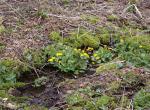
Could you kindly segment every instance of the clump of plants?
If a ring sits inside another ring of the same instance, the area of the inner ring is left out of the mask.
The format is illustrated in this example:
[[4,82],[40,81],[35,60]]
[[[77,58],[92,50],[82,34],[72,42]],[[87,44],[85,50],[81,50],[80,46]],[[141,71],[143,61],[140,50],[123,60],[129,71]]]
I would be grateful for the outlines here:
[[[31,106],[26,106],[22,108],[25,110],[47,110],[49,109],[43,106],[33,105],[29,105]],[[54,110],[55,110],[55,109],[54,108]],[[56,110],[57,110],[57,109],[56,108]]]
[[12,95],[8,93],[8,91],[10,88],[14,88],[24,86],[25,84],[21,82],[17,82],[17,79],[21,73],[22,72],[25,70],[25,66],[21,64],[18,60],[6,59],[4,59],[0,61],[0,85],[1,83],[0,88],[0,97],[5,98],[10,98],[8,99],[13,100],[14,98],[14,96],[10,96]]
[[113,56],[114,56],[111,49],[101,47],[97,50],[93,50],[95,49],[91,47],[89,47],[82,49],[74,48],[70,46],[65,45],[61,43],[57,43],[52,45],[51,45],[46,48],[45,50],[45,54],[48,55],[48,62],[54,66],[59,68],[61,71],[75,73],[81,73],[85,71],[88,67],[89,65],[93,65],[103,63],[105,63],[111,60],[112,60]]
[[0,81],[1,85],[3,83],[15,83],[16,82],[16,78],[18,74],[19,76],[19,71],[20,67],[19,69],[20,65],[19,67],[20,64],[16,61],[10,59],[8,60],[1,60],[0,63]]
[[117,15],[113,14],[111,16],[110,14],[107,18],[107,20],[111,21],[115,21],[119,19],[119,17]]
[[[68,105],[68,109],[73,109],[77,107],[80,107],[81,110],[83,109],[92,110],[107,109],[111,106],[110,102],[114,103],[113,102],[113,99],[114,101],[113,97],[110,97],[104,94],[103,95],[93,90],[92,90],[89,86],[85,88],[81,88],[71,94],[66,97],[66,101],[69,106]],[[96,94],[96,98],[95,96]]]
[[150,91],[149,90],[145,90],[143,89],[141,90],[137,93],[135,94],[134,99],[134,108],[140,110],[145,110],[150,108]]
[[140,67],[145,67],[150,68],[150,57],[149,42],[150,41],[148,36],[144,36],[140,37],[134,37],[126,39],[120,39],[120,43],[116,45],[116,52],[118,52],[119,57],[120,57],[125,60],[131,63],[135,66]]
[[99,22],[100,20],[100,18],[96,16],[92,15],[82,15],[81,18],[86,21],[87,21],[92,24],[95,24]]
[[77,74],[77,73],[81,72],[81,73],[85,71],[86,70],[88,65],[88,61],[90,57],[89,56],[85,51],[81,51],[81,49],[72,48],[72,47],[61,44],[55,44],[48,46],[45,50],[45,51],[48,56],[48,62],[56,67],[58,67],[61,71],[68,72],[73,72]]
[[137,87],[138,89],[138,84],[140,87],[140,84],[145,83],[143,79],[144,78],[139,75],[133,72],[128,72],[124,74],[118,74],[122,80],[121,83],[121,87],[124,88],[124,87],[127,88],[132,88]]
[[93,63],[95,62],[96,63],[100,63],[98,64],[102,63],[105,63],[113,59],[114,54],[112,52],[112,48],[102,47],[101,47],[96,51],[94,51],[92,56],[91,59]]
[[1,54],[4,49],[5,49],[5,45],[1,43],[0,44],[0,52]]
[[98,65],[100,66],[96,69],[96,73],[99,74],[103,72],[105,72],[119,69],[123,67],[125,65],[123,63],[118,61],[119,62],[115,61],[111,61],[113,62],[109,62]]
[[52,32],[50,35],[50,39],[54,41],[55,42],[63,43],[63,44],[76,48],[87,47],[98,48],[100,44],[99,39],[98,37],[91,32],[87,30],[83,29],[79,29],[76,31],[70,32],[68,37],[62,38],[64,37],[61,37],[59,32]]
[[23,60],[22,58],[23,62],[24,62],[28,64],[29,66],[36,67],[36,68],[41,66],[44,65],[45,61],[46,63],[46,57],[43,51],[44,50],[36,50],[32,49],[28,49],[24,51],[23,56]]
[[48,17],[47,13],[43,10],[38,10],[37,15],[39,18],[44,19],[48,18]]

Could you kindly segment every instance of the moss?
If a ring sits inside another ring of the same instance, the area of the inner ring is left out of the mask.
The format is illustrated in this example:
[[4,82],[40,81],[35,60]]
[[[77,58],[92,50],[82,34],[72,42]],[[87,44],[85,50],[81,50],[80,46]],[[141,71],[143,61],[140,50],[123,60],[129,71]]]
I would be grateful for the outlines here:
[[92,15],[82,15],[81,18],[86,21],[87,21],[92,24],[95,24],[99,22],[100,20],[100,18],[96,16]]
[[42,106],[36,105],[32,105],[30,106],[24,107],[24,110],[47,110],[49,109]]
[[5,45],[1,43],[0,44],[0,55],[2,53],[5,48]]
[[96,106],[98,106],[98,108],[101,107],[109,105],[112,100],[112,97],[106,96],[108,95],[104,95],[99,98],[98,99],[96,102]]
[[6,90],[1,90],[0,88],[0,97],[3,98],[8,98],[9,96],[9,95]]
[[54,31],[50,33],[52,34],[49,35],[50,40],[51,40],[58,43],[58,42],[62,42],[63,38],[62,40],[62,37],[61,37],[59,32]]
[[109,21],[114,21],[118,20],[118,16],[114,14],[110,15],[107,17],[108,22]]
[[112,94],[118,91],[118,90],[121,86],[121,82],[119,81],[114,81],[112,82],[108,84],[107,83],[107,87],[109,91],[107,91],[111,94]]
[[4,32],[5,31],[5,27],[2,25],[0,25],[0,34]]
[[30,65],[34,67],[38,67],[42,65],[46,62],[46,57],[43,51],[41,50],[28,49],[24,51],[23,56],[23,62],[25,62]]
[[91,101],[87,101],[85,106],[83,107],[87,110],[97,110],[96,105],[95,107],[95,102]]
[[61,37],[59,32],[55,32],[55,31],[50,34],[49,37],[50,39],[56,43],[62,43],[69,46],[77,48],[85,47],[89,47],[98,48],[99,44],[100,44],[99,39],[98,37],[88,30],[82,29],[79,30],[70,32],[68,37],[63,38],[62,35]]
[[28,97],[23,97],[25,96],[21,97],[11,96],[9,96],[9,99],[14,102],[19,104],[23,103],[29,99]]
[[126,87],[127,88],[131,88],[138,87],[141,83],[145,83],[145,80],[143,79],[144,78],[139,75],[133,72],[128,72],[124,74],[120,73],[118,74],[121,79],[122,79],[121,83],[121,87],[123,88]]
[[67,99],[68,109],[66,110],[73,110],[72,107],[77,107],[82,108],[82,110],[86,109],[87,110],[97,110],[106,108],[109,109],[107,108],[112,108],[116,106],[116,104],[113,97],[105,95],[106,94],[102,94],[98,92],[96,92],[98,91],[88,86],[84,88],[81,88],[77,90],[73,93],[70,94],[72,95],[68,95],[66,99]]
[[87,47],[98,48],[100,44],[99,39],[99,38],[89,31],[84,29],[80,29],[78,33],[78,31],[75,31],[70,33],[70,37],[69,37],[65,39],[64,38],[64,43],[73,47],[79,48],[82,47]]
[[117,39],[120,39],[121,34],[119,30],[120,30],[120,27],[117,27],[113,25],[109,24],[109,26],[107,27],[99,27],[98,30],[100,33],[99,35],[100,43],[106,45],[110,45],[111,43],[115,43],[119,40]]
[[37,15],[39,17],[42,19],[44,19],[48,18],[48,16],[46,12],[42,10],[38,10]]
[[134,99],[134,108],[138,110],[140,109],[141,110],[145,110],[150,108],[150,92],[143,89],[141,90],[137,93],[135,94]]
[[82,95],[78,92],[76,92],[70,95],[66,98],[67,103],[71,105],[84,105],[85,101],[83,96],[80,96]]
[[4,83],[0,85],[0,90],[7,90],[11,87],[12,88],[16,88],[21,87],[25,85],[25,83],[19,82],[15,83]]
[[67,5],[72,1],[68,0],[62,0],[62,3],[65,5]]
[[138,0],[128,0],[130,4],[135,4],[140,1]]
[[118,67],[118,64],[114,62],[109,62],[111,63],[106,63],[102,64],[96,69],[96,73],[99,74],[103,72],[109,71],[115,69],[119,68]]
[[70,107],[65,110],[83,110],[83,107],[70,106],[68,106]]

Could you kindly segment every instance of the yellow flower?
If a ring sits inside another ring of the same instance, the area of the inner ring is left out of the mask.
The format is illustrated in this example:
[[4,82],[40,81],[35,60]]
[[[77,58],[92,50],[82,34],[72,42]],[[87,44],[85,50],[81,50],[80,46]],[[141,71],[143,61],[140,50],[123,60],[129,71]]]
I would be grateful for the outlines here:
[[82,50],[83,53],[86,53],[84,52],[86,51]]
[[95,57],[96,60],[100,59],[100,57]]
[[88,46],[87,51],[90,51],[95,50],[93,48],[89,47]]
[[122,39],[120,39],[120,42],[123,43],[125,41]]
[[93,56],[96,57],[99,55],[95,53]]
[[74,50],[75,51],[77,51],[76,47]]
[[139,48],[142,48],[144,46],[140,45]]
[[89,55],[86,53],[81,53],[80,55],[81,57],[85,56],[85,57],[89,58]]
[[60,52],[56,53],[56,56],[60,56],[64,55]]
[[57,63],[61,64],[63,62],[60,61]]
[[86,53],[83,54],[83,55],[89,58],[89,55]]
[[84,56],[81,52],[80,56],[83,57]]
[[95,64],[95,62],[92,62],[92,64]]
[[48,58],[48,62],[52,62],[57,58],[53,57],[49,59]]

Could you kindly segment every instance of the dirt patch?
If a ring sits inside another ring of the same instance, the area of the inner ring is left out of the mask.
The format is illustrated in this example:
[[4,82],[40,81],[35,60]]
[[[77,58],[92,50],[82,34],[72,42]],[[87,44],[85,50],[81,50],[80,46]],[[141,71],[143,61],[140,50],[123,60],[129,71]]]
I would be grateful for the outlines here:
[[[127,12],[127,13],[122,14],[123,10],[129,6],[128,2],[124,0],[122,1],[118,0],[110,2],[102,0],[85,0],[87,1],[82,0],[72,1],[72,0],[66,4],[60,0],[56,1],[46,0],[39,2],[38,2],[34,0],[22,1],[18,1],[14,0],[14,1],[7,0],[5,1],[0,1],[0,14],[3,18],[3,24],[8,31],[8,32],[2,35],[0,35],[0,42],[4,43],[6,46],[5,51],[0,56],[0,58],[4,58],[8,57],[16,59],[21,57],[24,50],[28,48],[34,48],[38,49],[50,43],[48,36],[49,33],[54,30],[60,30],[63,36],[65,36],[68,31],[73,29],[75,28],[82,27],[87,28],[91,30],[95,30],[98,27],[105,26],[110,21],[107,21],[107,16],[113,14],[115,14],[122,19],[126,19],[130,21],[134,21],[135,25],[143,25],[147,27],[149,25],[150,11],[149,6],[149,2],[148,0],[144,0],[140,2],[138,2],[137,6],[143,17],[143,19],[139,19],[134,13]],[[92,24],[87,21],[83,19],[72,19],[72,17],[79,18],[83,15],[87,16],[91,15],[96,16],[100,18],[99,22],[95,24]],[[38,10],[42,10],[47,11],[45,12],[49,14],[49,17],[44,20],[40,18],[42,17],[37,16],[37,14]]]
[[47,107],[58,106],[61,102],[62,104],[63,99],[62,95],[63,95],[61,91],[63,90],[60,87],[59,89],[58,83],[62,82],[64,80],[64,76],[59,72],[54,70],[46,69],[41,73],[45,73],[44,76],[48,79],[45,85],[41,85],[40,87],[34,87],[34,81],[37,77],[35,73],[34,72],[30,73],[26,73],[22,75],[19,79],[19,81],[27,83],[25,86],[17,88],[16,90],[20,93],[15,95],[17,96],[20,95],[18,96],[28,97],[28,99],[26,103],[29,105],[38,105]]

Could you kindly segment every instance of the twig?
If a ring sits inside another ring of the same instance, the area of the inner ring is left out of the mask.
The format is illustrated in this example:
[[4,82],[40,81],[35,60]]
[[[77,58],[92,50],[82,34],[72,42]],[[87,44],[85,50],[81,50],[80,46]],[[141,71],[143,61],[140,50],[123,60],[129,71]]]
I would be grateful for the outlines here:
[[48,16],[56,17],[61,19],[74,20],[81,20],[81,17],[78,16],[74,17],[68,17],[64,15],[58,15],[52,14],[48,14]]
[[132,5],[134,6],[136,11],[140,18],[142,18],[142,16],[141,12],[140,12],[135,4]]

